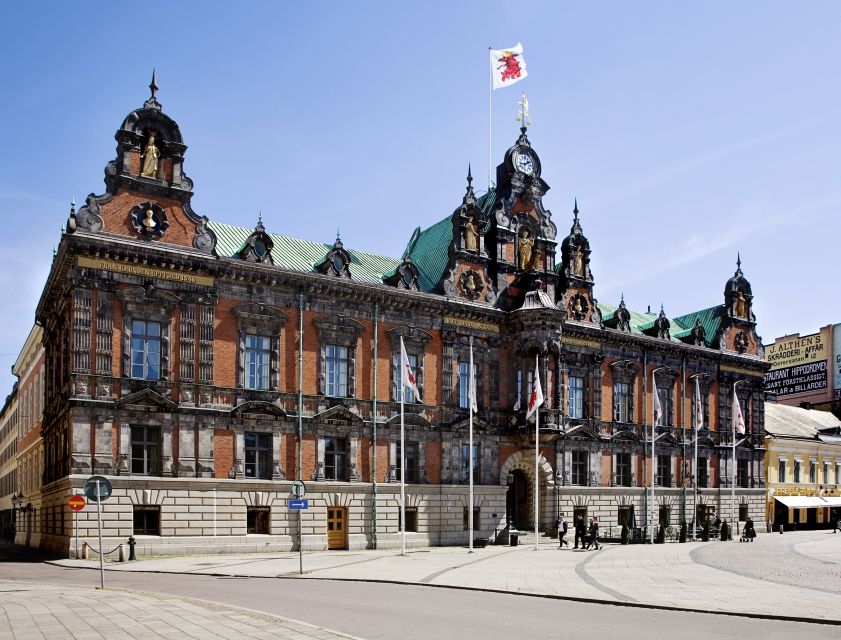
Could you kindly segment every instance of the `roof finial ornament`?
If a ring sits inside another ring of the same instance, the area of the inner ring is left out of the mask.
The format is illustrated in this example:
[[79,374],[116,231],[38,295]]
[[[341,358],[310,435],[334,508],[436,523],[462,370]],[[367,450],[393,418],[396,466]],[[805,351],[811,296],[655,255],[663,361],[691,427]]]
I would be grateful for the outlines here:
[[471,165],[469,162],[468,169],[468,173],[467,177],[468,187],[470,188],[472,185],[472,181],[473,181],[471,169]]
[[577,197],[575,197],[574,204],[574,210],[573,210],[575,222],[579,221],[578,220],[578,215],[579,211],[577,203]]
[[262,210],[259,210],[258,215],[258,222],[256,227],[255,228],[256,231],[260,232],[264,232],[265,228],[263,224],[262,214]]
[[737,271],[741,272],[741,265],[740,252],[737,251]]
[[521,95],[521,100],[517,103],[520,107],[517,113],[515,120],[521,123],[521,129],[522,133],[525,133],[527,129],[532,123],[532,121],[529,110],[529,104],[524,91]]
[[342,241],[341,240],[340,235],[340,231],[339,227],[337,227],[336,240],[338,242]]
[[150,84],[148,85],[150,90],[150,96],[144,104],[144,108],[150,108],[159,110],[162,108],[156,98],[156,93],[159,88],[156,82],[156,70],[157,69],[153,68],[152,78]]
[[75,214],[75,207],[76,205],[75,201],[75,197],[72,197],[71,200],[71,209],[70,213],[73,214]]
[[621,297],[620,302],[623,303],[624,303],[624,292],[621,292]]

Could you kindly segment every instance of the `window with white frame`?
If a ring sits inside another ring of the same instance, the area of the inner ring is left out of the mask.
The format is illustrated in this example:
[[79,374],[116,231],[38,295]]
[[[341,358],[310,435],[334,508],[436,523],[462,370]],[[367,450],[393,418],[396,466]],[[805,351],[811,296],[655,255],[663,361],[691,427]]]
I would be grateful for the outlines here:
[[246,478],[267,479],[271,479],[271,444],[272,438],[270,433],[263,433],[245,432],[244,437],[244,449],[245,459],[244,474]]
[[135,379],[148,380],[160,380],[161,348],[161,323],[147,320],[131,320],[131,377]]
[[582,376],[569,376],[569,417],[573,418],[582,419],[586,417],[584,408],[585,390],[585,378]]
[[779,458],[778,463],[778,483],[786,483],[786,458]]
[[632,385],[626,382],[614,382],[613,389],[614,398],[613,417],[613,421],[627,423],[633,421],[633,408]]
[[270,386],[270,378],[271,346],[269,337],[251,334],[245,334],[245,389],[268,390]]
[[469,386],[470,382],[469,369],[469,362],[459,362],[458,368],[459,392],[459,408],[465,409],[469,408]]
[[246,304],[234,308],[233,313],[238,319],[238,386],[246,389],[258,391],[275,390],[279,388],[280,335],[281,329],[288,319],[287,315],[278,309],[266,305]]
[[326,391],[325,395],[337,397],[348,397],[348,384],[349,356],[347,347],[331,344],[325,345],[325,365]]
[[794,459],[793,464],[793,483],[801,483],[801,460],[797,459]]
[[814,484],[817,482],[817,464],[816,460],[810,460],[809,473],[809,483]]
[[[459,479],[461,483],[465,483],[469,482],[469,457],[470,449],[469,444],[465,443],[461,445],[461,453]],[[473,444],[473,482],[479,484],[479,448],[478,444]]]
[[571,452],[571,483],[574,485],[586,486],[588,483],[589,465],[589,455],[587,451],[577,450]]

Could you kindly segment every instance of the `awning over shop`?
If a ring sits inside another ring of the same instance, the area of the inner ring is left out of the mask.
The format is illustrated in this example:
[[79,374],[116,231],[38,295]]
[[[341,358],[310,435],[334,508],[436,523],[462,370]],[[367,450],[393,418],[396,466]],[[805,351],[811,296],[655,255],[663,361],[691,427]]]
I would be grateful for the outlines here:
[[831,505],[825,502],[821,498],[805,496],[774,496],[775,500],[780,502],[789,508],[809,508],[826,507]]
[[822,506],[827,506],[834,507],[841,506],[841,497],[835,496],[824,496],[819,499],[825,504]]

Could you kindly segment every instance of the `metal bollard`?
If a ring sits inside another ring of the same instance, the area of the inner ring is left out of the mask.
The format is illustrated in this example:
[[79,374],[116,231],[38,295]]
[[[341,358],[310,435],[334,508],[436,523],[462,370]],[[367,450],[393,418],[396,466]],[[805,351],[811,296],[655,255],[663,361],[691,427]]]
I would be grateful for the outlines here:
[[783,534],[784,530],[784,526],[785,525],[781,524],[779,526],[779,533],[782,534]]
[[135,549],[136,541],[134,537],[130,536],[128,539],[129,551],[129,561],[136,561]]
[[125,545],[120,543],[119,548],[118,561],[121,562],[126,562],[126,558]]
[[84,542],[83,545],[82,549],[81,558],[86,561],[89,557],[89,547],[87,542]]

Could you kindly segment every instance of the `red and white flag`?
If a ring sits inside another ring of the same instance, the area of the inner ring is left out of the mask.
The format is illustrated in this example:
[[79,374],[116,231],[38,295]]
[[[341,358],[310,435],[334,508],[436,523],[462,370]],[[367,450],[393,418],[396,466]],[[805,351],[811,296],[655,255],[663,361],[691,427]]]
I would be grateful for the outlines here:
[[[408,359],[402,337],[401,335],[401,361],[402,373],[401,380],[404,388],[409,387],[414,393],[415,397],[418,402],[422,402],[417,384],[417,380],[414,374]],[[402,388],[401,390],[401,398],[403,397]]]
[[523,46],[519,43],[514,47],[507,49],[496,50],[490,49],[490,58],[491,70],[493,81],[492,85],[494,90],[512,85],[523,79],[527,76],[526,64],[523,55]]
[[540,382],[539,369],[536,362],[536,365],[534,375],[534,380],[531,393],[529,399],[526,419],[528,420],[532,414],[537,412],[538,408],[544,403],[544,398]]
[[746,431],[745,424],[739,400],[734,385],[733,396],[732,418],[734,431],[741,434],[745,434]]

